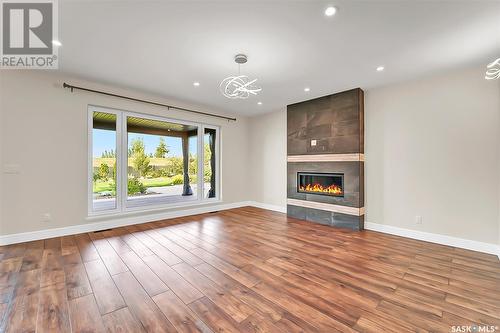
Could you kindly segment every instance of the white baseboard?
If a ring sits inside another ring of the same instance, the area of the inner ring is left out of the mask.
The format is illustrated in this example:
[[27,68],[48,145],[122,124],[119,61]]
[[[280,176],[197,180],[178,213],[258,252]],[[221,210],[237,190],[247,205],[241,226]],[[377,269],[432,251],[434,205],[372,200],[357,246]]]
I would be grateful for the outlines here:
[[36,231],[21,233],[0,236],[0,245],[6,245],[37,240],[76,234],[101,230],[136,224],[151,222],[160,220],[193,215],[206,213],[220,210],[224,210],[253,205],[249,200],[240,202],[225,204],[218,204],[181,210],[171,211],[167,211],[159,213],[117,217],[110,218],[104,221],[83,224],[66,227],[48,229]]
[[414,230],[396,227],[388,225],[379,224],[365,221],[365,229],[409,238],[419,240],[460,248],[496,255],[500,258],[500,246],[495,244],[476,241],[460,238],[438,234]]
[[271,205],[271,204],[262,203],[254,201],[248,201],[249,205],[255,207],[270,210],[279,212],[284,213],[286,213],[286,206]]

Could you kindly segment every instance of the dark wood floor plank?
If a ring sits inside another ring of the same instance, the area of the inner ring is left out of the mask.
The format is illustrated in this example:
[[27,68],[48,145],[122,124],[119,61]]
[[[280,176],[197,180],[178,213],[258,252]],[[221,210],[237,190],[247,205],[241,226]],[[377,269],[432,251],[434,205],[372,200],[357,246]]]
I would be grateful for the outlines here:
[[159,257],[169,265],[174,265],[183,261],[168,249],[159,243],[148,235],[143,232],[135,232],[135,236],[144,244],[155,254]]
[[201,320],[171,291],[169,291],[153,297],[153,299],[163,313],[174,326],[179,333],[205,332],[206,333],[213,331],[207,327],[205,323]]
[[66,288],[64,283],[58,283],[56,284],[51,284],[40,289],[37,320],[37,332],[58,333],[56,332],[66,333],[71,331],[70,319],[68,305]]
[[241,208],[116,228],[94,233],[60,237],[0,247],[0,332],[274,332],[278,333],[369,332],[451,332],[452,326],[478,324],[500,328],[500,262],[496,256],[370,231],[357,232],[320,225],[288,217],[284,214],[251,207]]
[[239,328],[237,323],[232,320],[226,313],[221,310],[213,303],[207,298],[203,297],[189,305],[190,309],[195,313],[215,332],[223,332],[236,333],[240,332]]
[[244,303],[236,298],[229,292],[218,286],[202,274],[190,266],[184,263],[182,263],[171,267],[175,270],[185,279],[193,285],[211,300],[215,304],[227,314],[236,322],[239,323],[255,312],[254,310]]
[[132,251],[132,249],[128,246],[126,242],[125,243],[121,237],[121,236],[128,233],[129,232],[124,229],[111,229],[113,230],[104,231],[103,234],[115,251],[119,254],[127,253],[128,252]]
[[66,287],[67,289],[68,299],[76,298],[87,295],[92,293],[92,291],[87,275],[85,268],[83,264],[72,264],[70,265],[65,265],[64,267]]
[[39,241],[29,242],[27,245],[25,253],[24,253],[22,265],[20,271],[27,271],[35,269],[41,268],[42,258],[43,256],[44,244],[43,240]]
[[143,327],[140,323],[130,312],[128,308],[123,308],[105,315],[102,318],[107,331],[107,332],[112,333],[138,333],[145,332]]
[[162,235],[154,229],[146,230],[145,234],[149,236],[155,240],[183,261],[193,266],[203,263],[204,261],[191,253],[187,250],[180,246],[175,243]]
[[[289,293],[277,292],[276,288],[261,282],[254,287],[255,291],[264,297],[278,304],[296,315],[301,319],[309,323],[320,331],[343,332],[355,332],[344,322],[341,322],[339,317],[343,315],[347,317],[351,315],[349,312],[341,313],[339,309],[335,309],[326,303],[323,304],[324,309],[321,311],[312,305],[317,303],[313,303],[313,299],[309,300],[305,298],[306,294],[300,301],[295,295]],[[315,301],[320,302],[319,298],[315,299]],[[350,318],[344,318],[346,322]],[[328,315],[322,311],[327,311]],[[336,317],[330,317],[334,315]]]
[[111,275],[122,273],[128,271],[127,267],[105,238],[100,234],[95,233],[91,233],[90,236],[94,245],[102,260]]
[[86,234],[78,234],[74,236],[75,240],[76,243],[83,261],[87,262],[95,260],[100,259],[99,255],[95,247],[89,237],[88,234],[84,233]]
[[240,332],[247,333],[273,332],[274,333],[288,333],[288,330],[283,330],[278,326],[277,326],[271,321],[257,313],[255,313],[241,323],[239,325]]
[[164,292],[169,290],[167,286],[163,282],[141,259],[138,255],[133,252],[129,252],[120,255],[122,259],[126,264],[129,268],[132,273],[139,282],[150,296],[153,296]]
[[110,313],[126,306],[123,299],[105,266],[101,260],[93,260],[95,261],[86,262],[84,265],[100,312],[102,314]]
[[13,258],[3,259],[0,264],[0,273],[19,272],[21,269],[23,262],[23,257],[15,257]]
[[2,257],[2,261],[9,259],[23,257],[28,245],[28,243],[17,243],[19,244],[15,244],[4,246],[2,250],[3,255]]
[[[19,278],[20,273],[16,271],[12,272],[0,272],[0,304],[9,303],[12,299],[15,290],[19,282],[18,278]],[[22,261],[19,261],[18,270],[21,266]],[[7,259],[10,260],[12,259]]]
[[44,241],[44,249],[60,250],[62,249],[61,238],[62,237],[54,237],[56,238],[52,238],[46,239]]
[[195,267],[195,268],[214,282],[226,290],[230,291],[235,297],[251,307],[257,312],[275,321],[278,321],[283,318],[283,314],[285,310],[274,303],[264,298],[249,288],[246,287],[209,264],[204,263]]
[[155,255],[143,258],[146,263],[153,271],[186,305],[204,296],[203,294],[191,284],[187,281],[184,278]]
[[147,332],[156,332],[161,333],[176,332],[176,330],[163,314],[139,283],[130,272],[125,272],[113,276],[113,279],[124,298],[127,305],[130,311],[141,323]]
[[93,295],[91,294],[86,296],[75,298],[69,301],[69,305],[71,317],[72,332],[84,333],[89,332],[100,332],[104,333],[105,329],[98,309]]
[[0,318],[0,332],[13,332],[17,331],[28,332],[35,332],[36,328],[36,323],[40,293],[39,292],[41,269],[36,270],[32,270],[19,273],[17,283],[10,302],[5,303],[4,313],[3,322]]
[[61,238],[61,253],[64,266],[65,265],[71,265],[82,264],[82,259],[77,245],[74,236],[65,236]]
[[427,331],[436,332],[445,332],[450,329],[450,325],[441,321],[437,318],[433,316],[429,316],[424,313],[419,313],[415,311],[408,311],[405,306],[382,300],[377,308],[381,311],[393,316],[397,313],[397,317],[401,318],[406,321],[415,325]]
[[162,228],[158,229],[159,234],[160,233],[168,239],[174,242],[174,243],[187,250],[189,250],[197,248],[197,245],[179,236],[172,231],[167,228]]
[[152,255],[154,253],[145,245],[133,234],[127,233],[129,234],[122,234],[121,238],[137,255],[141,257],[148,256]]
[[196,249],[191,251],[194,254],[202,259],[206,262],[220,270],[234,279],[238,281],[247,287],[251,287],[258,283],[259,279],[256,278],[243,271],[212,254],[202,249]]
[[461,306],[462,307],[473,310],[480,313],[493,317],[500,320],[500,307],[498,307],[482,303],[480,299],[478,300],[473,300],[450,294],[445,297],[446,302]]
[[54,248],[50,248],[44,249],[42,257],[42,266],[41,287],[43,287],[55,284],[64,283],[65,281],[65,275],[63,267],[63,262],[60,248]]

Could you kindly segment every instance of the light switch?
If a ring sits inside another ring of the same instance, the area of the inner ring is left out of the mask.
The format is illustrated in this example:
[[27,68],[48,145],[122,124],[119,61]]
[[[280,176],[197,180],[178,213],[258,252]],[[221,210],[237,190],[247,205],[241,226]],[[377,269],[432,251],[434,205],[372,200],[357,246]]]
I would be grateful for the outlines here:
[[313,139],[312,141],[311,139],[311,146],[316,146],[317,144],[317,140]]
[[17,164],[5,164],[3,169],[3,173],[6,174],[19,174],[20,172],[20,166]]

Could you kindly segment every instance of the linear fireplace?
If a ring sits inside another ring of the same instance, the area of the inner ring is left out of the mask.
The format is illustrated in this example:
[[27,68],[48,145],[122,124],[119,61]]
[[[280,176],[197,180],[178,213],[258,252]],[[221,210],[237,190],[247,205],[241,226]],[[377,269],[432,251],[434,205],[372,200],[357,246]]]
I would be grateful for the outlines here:
[[317,173],[297,172],[297,192],[332,196],[344,196],[344,174],[340,173]]
[[321,224],[358,230],[364,230],[364,101],[364,92],[359,88],[293,104],[287,106],[287,216]]

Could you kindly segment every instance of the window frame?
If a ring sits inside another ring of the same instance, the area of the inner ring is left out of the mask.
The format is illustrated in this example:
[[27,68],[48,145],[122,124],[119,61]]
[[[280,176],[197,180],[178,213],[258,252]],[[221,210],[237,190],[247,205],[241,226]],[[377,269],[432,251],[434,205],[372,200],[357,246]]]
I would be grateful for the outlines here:
[[[88,126],[87,130],[88,140],[88,165],[87,176],[88,210],[87,208],[88,217],[98,216],[119,215],[130,213],[145,212],[183,207],[195,206],[220,202],[222,201],[221,188],[221,126],[199,122],[188,121],[126,110],[94,105],[88,105]],[[126,153],[128,146],[127,117],[137,117],[147,119],[194,126],[198,127],[197,144],[198,167],[197,178],[197,199],[183,202],[153,204],[134,207],[127,207],[128,157]],[[94,112],[100,112],[114,114],[116,115],[116,201],[115,209],[95,211],[93,203],[93,117]],[[216,133],[215,151],[216,157],[215,183],[216,195],[214,198],[204,198],[204,194],[205,190],[203,176],[204,168],[204,136],[205,128],[214,129]]]
[[[212,129],[216,131],[215,151],[216,157],[215,166],[216,178],[215,184],[216,196],[213,198],[204,198],[204,202],[213,202],[221,201],[221,177],[220,179],[221,171],[221,150],[220,146],[221,138],[221,131],[219,126],[204,124],[202,126],[201,144],[197,145],[202,151],[201,155],[202,157],[199,161],[199,167],[202,171],[201,183],[202,181],[202,193],[206,192],[205,191],[203,177],[204,172],[203,168],[204,164],[204,142],[205,128]],[[197,178],[200,179],[200,177]]]

